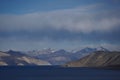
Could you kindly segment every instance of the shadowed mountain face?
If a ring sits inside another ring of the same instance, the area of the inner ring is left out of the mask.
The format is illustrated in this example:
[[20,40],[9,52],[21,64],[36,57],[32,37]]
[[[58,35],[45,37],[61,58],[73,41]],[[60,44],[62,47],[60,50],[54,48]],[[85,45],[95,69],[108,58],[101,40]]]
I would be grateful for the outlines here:
[[32,65],[30,66],[35,65],[50,65],[48,62],[36,59],[28,56],[19,52],[14,51],[16,52],[13,51],[9,51],[7,52],[0,52],[0,65],[2,66],[9,65],[13,66],[14,64],[14,66],[19,65]]
[[66,65],[65,63],[65,66],[72,67],[112,67],[116,66],[114,67],[120,66],[120,52],[108,52],[102,51],[98,51],[96,52],[95,52],[89,55],[84,57],[79,60],[67,63]]

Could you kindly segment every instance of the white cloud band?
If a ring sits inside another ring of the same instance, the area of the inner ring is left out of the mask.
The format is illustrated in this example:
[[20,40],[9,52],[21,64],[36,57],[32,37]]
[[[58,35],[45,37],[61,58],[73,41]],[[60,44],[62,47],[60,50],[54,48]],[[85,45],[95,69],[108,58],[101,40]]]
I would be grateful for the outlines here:
[[71,9],[57,10],[58,11],[43,12],[41,13],[39,12],[27,14],[13,15],[0,15],[0,30],[3,31],[20,30],[24,30],[28,31],[37,30],[44,28],[51,27],[49,28],[59,29],[63,29],[71,31],[87,33],[94,31],[109,31],[116,27],[118,27],[120,24],[120,17],[118,15],[114,15],[113,13],[114,12],[110,10],[104,11],[106,10],[99,10],[98,12],[96,11],[98,7],[97,5],[93,5],[91,6],[79,7]]

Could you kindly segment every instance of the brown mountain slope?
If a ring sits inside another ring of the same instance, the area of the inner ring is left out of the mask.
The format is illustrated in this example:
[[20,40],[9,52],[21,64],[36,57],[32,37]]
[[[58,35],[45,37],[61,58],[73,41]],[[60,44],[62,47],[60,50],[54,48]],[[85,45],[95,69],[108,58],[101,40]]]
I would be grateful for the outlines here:
[[77,61],[70,62],[64,65],[64,66],[71,67],[103,67],[116,66],[120,66],[120,52],[109,52],[97,51],[99,52],[95,52],[89,55],[84,57]]
[[12,65],[12,66],[15,65],[49,65],[51,64],[45,61],[40,60],[24,55],[19,56],[17,55],[12,55],[8,53],[2,52],[0,52],[0,66],[2,66],[9,65],[7,66]]

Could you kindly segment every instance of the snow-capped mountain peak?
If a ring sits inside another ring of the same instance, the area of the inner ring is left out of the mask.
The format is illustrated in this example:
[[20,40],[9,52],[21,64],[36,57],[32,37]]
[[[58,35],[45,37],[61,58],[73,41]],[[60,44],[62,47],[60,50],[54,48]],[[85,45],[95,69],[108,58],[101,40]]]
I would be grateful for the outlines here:
[[109,51],[109,50],[101,46],[97,48],[96,47],[96,51]]

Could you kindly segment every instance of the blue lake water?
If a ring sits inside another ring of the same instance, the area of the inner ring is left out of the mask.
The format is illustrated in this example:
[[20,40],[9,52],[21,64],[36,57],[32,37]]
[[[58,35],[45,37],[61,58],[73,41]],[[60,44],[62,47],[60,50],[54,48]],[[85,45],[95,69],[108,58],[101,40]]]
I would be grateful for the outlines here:
[[20,67],[14,66],[9,67],[11,66],[7,67],[0,67],[0,80],[120,80],[120,70],[113,70],[103,69],[87,68],[65,68],[57,66],[24,66],[22,67],[18,66]]

